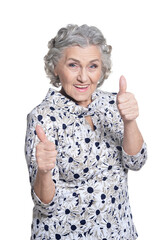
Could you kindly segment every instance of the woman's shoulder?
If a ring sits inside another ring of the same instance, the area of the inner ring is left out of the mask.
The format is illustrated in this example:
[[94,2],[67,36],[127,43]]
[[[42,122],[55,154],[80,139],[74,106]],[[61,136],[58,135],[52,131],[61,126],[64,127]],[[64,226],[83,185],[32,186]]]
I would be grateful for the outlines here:
[[95,93],[100,96],[109,97],[113,97],[113,98],[117,96],[117,93],[115,92],[111,92],[105,91],[101,89],[96,89]]
[[110,92],[99,89],[98,88],[95,92],[95,94],[98,98],[99,99],[99,103],[105,106],[116,107],[117,107],[116,101],[117,95],[117,93],[115,92]]
[[52,120],[55,118],[52,116],[56,114],[56,104],[54,102],[54,96],[53,96],[56,91],[54,91],[51,89],[48,90],[47,94],[40,104],[39,104],[32,109],[28,114],[28,118],[33,119],[35,119],[40,122],[43,123],[44,119],[50,118],[50,120]]
[[104,114],[106,120],[105,120],[107,125],[109,126],[110,123],[110,126],[114,132],[119,132],[120,129],[124,129],[123,128],[122,120],[117,106],[117,93],[113,92],[109,92],[101,90],[98,90],[97,93],[99,99],[98,101],[98,105],[97,107],[98,111]]

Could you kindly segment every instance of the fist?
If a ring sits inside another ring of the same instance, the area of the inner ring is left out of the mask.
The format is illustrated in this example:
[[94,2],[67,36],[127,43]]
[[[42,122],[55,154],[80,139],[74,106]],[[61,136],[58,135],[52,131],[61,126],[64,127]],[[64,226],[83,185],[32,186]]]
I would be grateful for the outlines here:
[[56,159],[57,153],[54,143],[50,142],[47,138],[43,129],[41,126],[37,125],[36,128],[36,132],[38,137],[40,141],[37,145],[36,148],[36,156],[38,168],[40,172],[46,173],[53,169],[55,166]]
[[135,120],[138,117],[139,113],[138,105],[136,100],[133,94],[128,92],[126,92],[127,88],[127,86],[126,79],[122,76],[121,75],[119,82],[119,91],[117,95],[117,106],[123,121],[125,123]]

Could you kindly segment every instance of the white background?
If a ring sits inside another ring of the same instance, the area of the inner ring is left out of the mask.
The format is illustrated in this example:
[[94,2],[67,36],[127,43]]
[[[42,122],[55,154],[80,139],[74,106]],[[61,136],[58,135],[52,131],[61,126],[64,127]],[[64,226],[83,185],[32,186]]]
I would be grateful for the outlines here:
[[138,123],[148,147],[148,161],[144,167],[138,172],[129,171],[129,188],[130,200],[135,224],[139,234],[139,240],[144,240],[159,239],[159,230],[160,198],[159,192],[160,186],[159,173],[160,161],[159,153],[160,143],[159,138],[160,134],[159,107],[160,90],[159,86],[160,78],[159,62],[160,50],[160,39],[159,28],[160,18],[158,0],[110,0],[100,1],[81,0],[77,1],[69,0],[65,1],[43,0],[10,1],[4,0],[0,7],[0,83],[1,88],[0,95],[0,123],[1,129],[0,134],[1,146],[0,157],[0,189],[1,193],[0,202],[1,212],[0,217],[1,225],[1,239],[29,240],[30,236],[30,227],[32,216],[32,209],[33,205],[30,194],[30,187],[28,179],[28,172],[24,154],[24,145],[26,126],[26,116],[32,109],[42,101],[45,96],[50,85],[44,71],[43,57],[48,51],[47,44],[50,39],[55,36],[59,28],[66,26],[69,23],[95,25],[101,30],[107,39],[108,44],[111,44],[113,48],[112,57],[113,66],[112,73],[109,78],[101,88],[108,91],[118,91],[119,78],[122,74],[126,77],[128,85],[128,90],[134,93],[138,101],[140,110],[140,115],[138,119]]

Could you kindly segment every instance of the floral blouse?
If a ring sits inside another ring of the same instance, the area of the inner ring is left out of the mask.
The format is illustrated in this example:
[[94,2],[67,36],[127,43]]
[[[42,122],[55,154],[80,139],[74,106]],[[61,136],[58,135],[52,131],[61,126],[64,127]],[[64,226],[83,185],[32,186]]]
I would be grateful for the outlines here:
[[[92,95],[92,102],[86,108],[79,105],[57,91],[50,88],[44,100],[28,114],[28,119],[25,148],[31,186],[31,192],[34,203],[32,229],[31,240],[35,239],[44,240],[58,239],[65,240],[112,240],[133,240],[137,238],[138,234],[134,225],[129,201],[127,180],[128,170],[139,170],[145,163],[147,156],[146,144],[144,142],[140,152],[133,156],[128,155],[122,148],[123,132],[123,123],[116,104],[116,93],[110,93],[97,89]],[[48,204],[43,203],[34,192],[33,187],[37,171],[37,166],[35,154],[36,144],[40,141],[36,135],[35,126],[38,124],[42,126],[49,140],[55,143],[58,154],[56,160],[56,165],[52,172],[52,178],[55,184],[56,191],[52,201]],[[93,130],[84,116],[91,116],[95,130]]]

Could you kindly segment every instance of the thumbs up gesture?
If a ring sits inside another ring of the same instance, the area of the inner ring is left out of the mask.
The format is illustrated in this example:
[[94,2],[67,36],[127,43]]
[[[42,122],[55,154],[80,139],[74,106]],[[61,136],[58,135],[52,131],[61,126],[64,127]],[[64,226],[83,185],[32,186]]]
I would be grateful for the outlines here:
[[38,168],[39,171],[43,173],[47,173],[48,172],[55,167],[56,158],[57,154],[54,143],[50,142],[47,138],[43,129],[41,126],[37,125],[36,128],[36,132],[38,137],[40,141],[37,145],[36,148],[36,156]]
[[118,109],[122,118],[123,122],[126,123],[134,120],[138,117],[139,113],[138,105],[136,100],[133,94],[126,91],[127,89],[127,83],[125,78],[123,77],[125,76],[121,76],[119,82],[119,91],[117,95],[117,103]]

